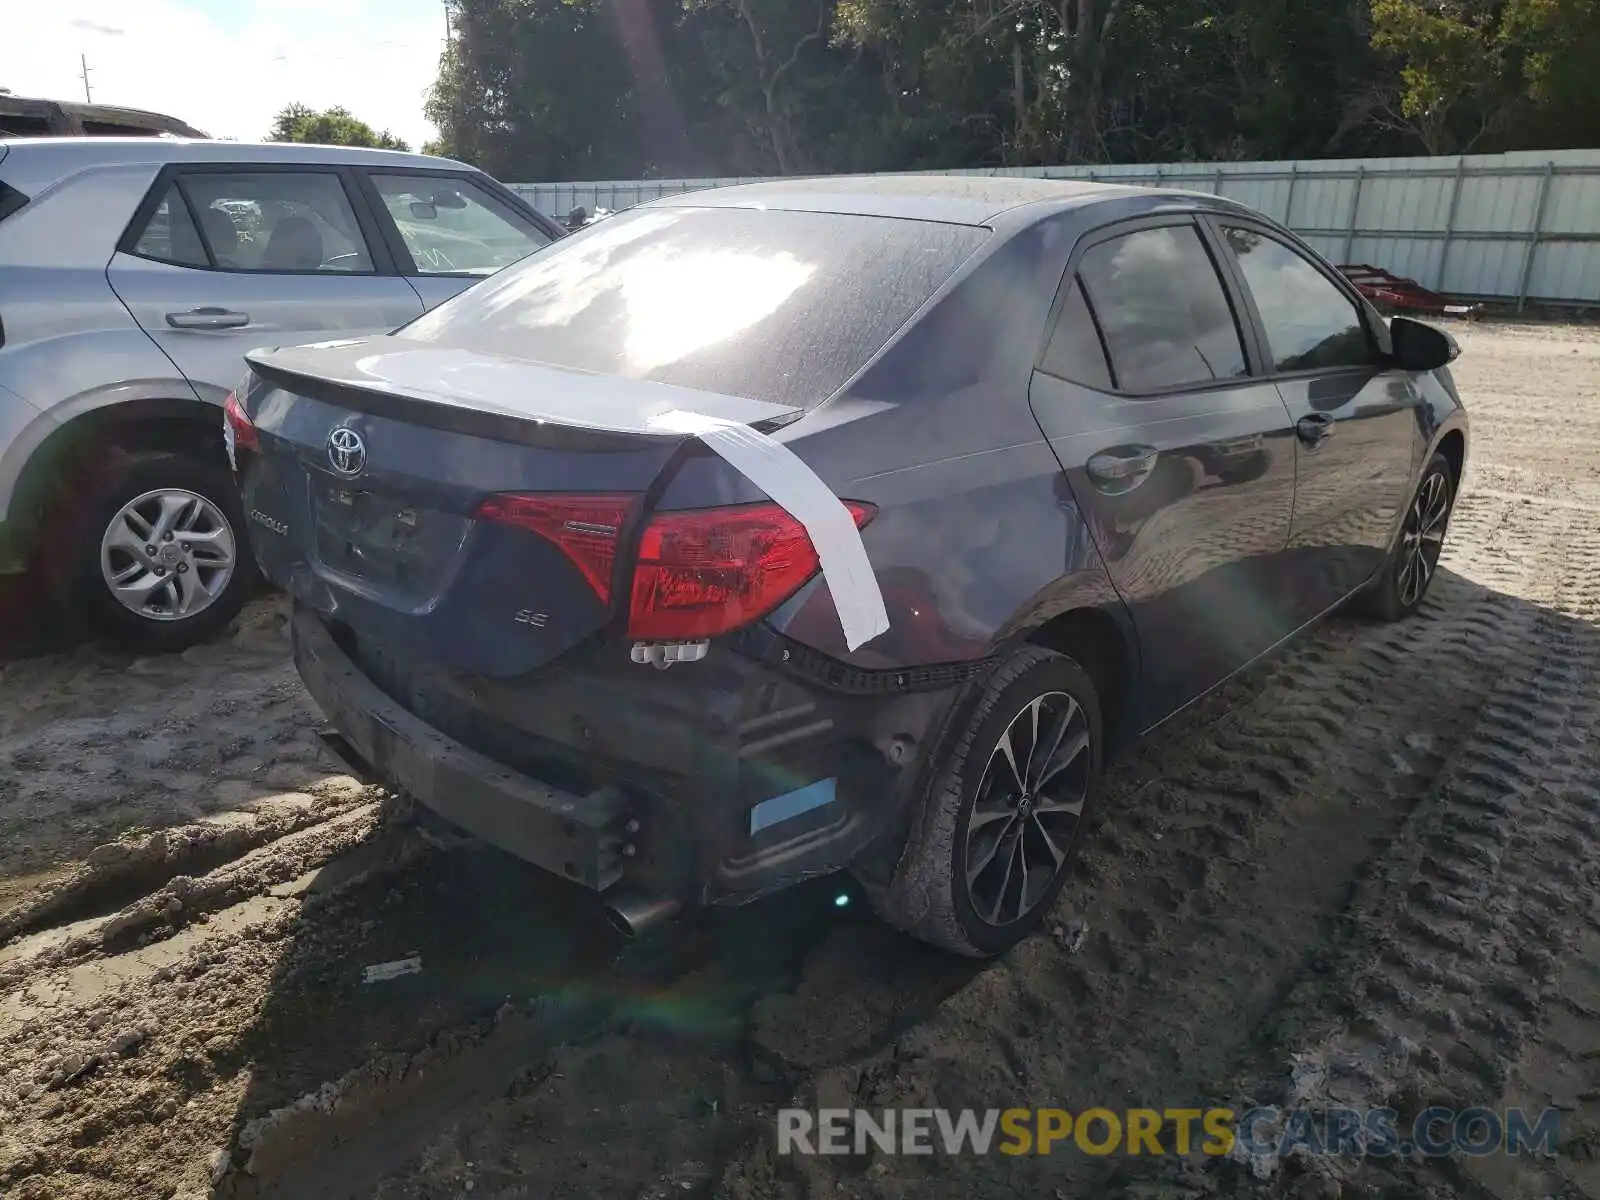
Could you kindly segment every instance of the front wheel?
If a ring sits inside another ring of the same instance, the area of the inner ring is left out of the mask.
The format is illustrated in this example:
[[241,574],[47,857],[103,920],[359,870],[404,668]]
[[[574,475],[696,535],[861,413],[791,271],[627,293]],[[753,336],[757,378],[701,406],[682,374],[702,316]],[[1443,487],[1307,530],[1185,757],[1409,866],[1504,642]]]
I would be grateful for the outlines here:
[[1038,647],[1026,647],[1015,654],[970,691],[913,825],[904,853],[888,884],[868,887],[880,915],[896,927],[942,948],[975,958],[1003,953],[1037,927],[1064,884],[1081,839],[1100,774],[1102,746],[1101,712],[1093,682],[1073,659]]
[[1436,453],[1430,460],[1407,509],[1399,535],[1382,572],[1358,598],[1358,608],[1367,615],[1387,621],[1399,620],[1412,614],[1421,606],[1436,573],[1455,498],[1453,471],[1445,455]]
[[96,625],[113,638],[146,650],[179,650],[213,635],[236,616],[249,596],[256,574],[244,536],[242,507],[233,480],[223,468],[185,455],[150,451],[131,456],[113,481],[85,506],[63,549],[72,555],[71,587]]

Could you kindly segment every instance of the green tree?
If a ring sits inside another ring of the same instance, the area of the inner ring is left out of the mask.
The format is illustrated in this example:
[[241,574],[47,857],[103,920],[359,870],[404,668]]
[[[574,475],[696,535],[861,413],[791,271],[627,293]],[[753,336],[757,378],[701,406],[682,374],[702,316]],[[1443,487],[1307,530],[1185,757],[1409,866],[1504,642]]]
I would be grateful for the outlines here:
[[1398,79],[1390,82],[1398,103],[1383,105],[1383,116],[1414,133],[1430,155],[1472,149],[1489,132],[1494,123],[1509,118],[1516,92],[1506,75],[1500,25],[1502,5],[1492,2],[1446,0],[1442,4],[1415,0],[1373,0],[1373,46],[1392,55],[1399,65]]
[[441,133],[430,149],[477,163],[501,177],[547,180],[794,173],[1076,163],[1324,157],[1570,146],[1600,141],[1600,0],[446,0],[453,31],[426,109]]
[[1531,107],[1543,129],[1535,135],[1552,146],[1583,147],[1600,144],[1600,19],[1600,0],[1521,0],[1507,16],[1504,35],[1509,54],[1516,63]]
[[409,149],[408,143],[385,130],[378,132],[342,107],[333,107],[321,112],[301,104],[292,103],[280,110],[268,135],[270,141],[381,148],[405,151]]
[[1568,146],[1588,143],[1600,130],[1600,2],[1595,0],[1372,0],[1373,42],[1399,69],[1390,83],[1395,102],[1384,113],[1394,124],[1410,130],[1430,153],[1464,151],[1484,146]]
[[[431,91],[424,111],[440,130],[439,149],[505,178],[607,177],[633,169],[643,156],[633,140],[630,126],[638,86],[608,3],[590,0],[447,0],[454,34],[443,55],[438,78]],[[618,2],[617,9],[642,7]]]

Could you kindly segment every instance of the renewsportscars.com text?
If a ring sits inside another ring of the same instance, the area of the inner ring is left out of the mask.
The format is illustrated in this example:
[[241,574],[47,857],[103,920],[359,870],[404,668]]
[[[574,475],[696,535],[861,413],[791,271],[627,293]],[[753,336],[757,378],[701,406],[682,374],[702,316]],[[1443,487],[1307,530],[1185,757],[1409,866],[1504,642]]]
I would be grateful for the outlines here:
[[844,1155],[873,1153],[919,1155],[1038,1155],[1074,1151],[1094,1156],[1133,1155],[1285,1156],[1291,1153],[1338,1157],[1428,1156],[1516,1154],[1555,1154],[1560,1140],[1558,1110],[1429,1108],[1406,1122],[1396,1110],[1254,1108],[1240,1112],[1224,1108],[1113,1109],[1098,1107],[1075,1112],[1059,1108],[1025,1108],[977,1110],[915,1109],[787,1109],[777,1112],[778,1153],[782,1155]]

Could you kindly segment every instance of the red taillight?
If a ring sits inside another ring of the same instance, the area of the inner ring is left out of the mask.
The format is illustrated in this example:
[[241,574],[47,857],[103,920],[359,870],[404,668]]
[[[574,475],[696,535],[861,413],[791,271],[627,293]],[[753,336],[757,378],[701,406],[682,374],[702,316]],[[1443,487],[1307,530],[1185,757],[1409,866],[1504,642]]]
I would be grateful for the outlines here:
[[579,569],[602,602],[608,604],[620,532],[637,500],[637,496],[609,494],[561,495],[500,494],[484,499],[477,512],[479,518],[533,531],[558,546]]
[[231,433],[232,444],[235,448],[250,451],[260,451],[258,432],[239,402],[236,393],[230,392],[225,401],[224,408],[226,431]]
[[[696,641],[728,632],[766,615],[799,589],[819,568],[819,558],[802,523],[777,504],[763,503],[733,507],[656,514],[643,532],[633,579],[628,628],[629,638],[652,641]],[[870,504],[846,501],[858,527],[865,526],[876,510]]]

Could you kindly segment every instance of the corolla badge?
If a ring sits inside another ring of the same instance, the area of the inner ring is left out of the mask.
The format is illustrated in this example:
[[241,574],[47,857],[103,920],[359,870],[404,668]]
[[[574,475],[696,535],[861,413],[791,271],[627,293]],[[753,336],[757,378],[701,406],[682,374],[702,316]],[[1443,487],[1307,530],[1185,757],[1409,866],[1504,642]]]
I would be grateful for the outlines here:
[[327,456],[333,468],[340,473],[349,476],[360,475],[366,464],[366,449],[363,439],[356,431],[346,426],[338,426],[329,433],[327,441]]

